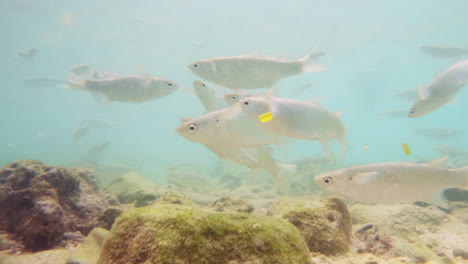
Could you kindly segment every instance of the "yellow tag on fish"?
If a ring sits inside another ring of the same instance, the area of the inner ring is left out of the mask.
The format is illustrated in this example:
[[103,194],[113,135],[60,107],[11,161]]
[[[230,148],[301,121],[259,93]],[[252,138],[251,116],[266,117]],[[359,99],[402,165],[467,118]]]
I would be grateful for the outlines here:
[[258,117],[260,121],[261,122],[263,123],[271,121],[273,118],[273,114],[270,112],[268,112],[259,116]]
[[406,155],[410,155],[411,153],[411,151],[409,147],[406,143],[403,143],[402,146],[404,151]]

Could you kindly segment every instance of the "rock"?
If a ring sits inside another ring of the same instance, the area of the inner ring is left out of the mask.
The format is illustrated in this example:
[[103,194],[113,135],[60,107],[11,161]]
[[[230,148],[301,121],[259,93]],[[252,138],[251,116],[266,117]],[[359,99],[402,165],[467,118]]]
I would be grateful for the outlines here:
[[452,252],[454,257],[460,257],[464,259],[468,260],[468,251],[460,249],[454,249]]
[[151,206],[139,208],[123,213],[117,220],[112,230],[112,235],[104,244],[98,264],[151,263],[194,263],[201,264],[224,263],[228,264],[241,263],[283,263],[310,264],[310,258],[304,240],[295,227],[283,219],[270,217],[258,216],[242,213],[235,213],[215,212],[205,209],[189,206],[166,204],[155,204]]
[[147,194],[139,193],[139,195],[137,195],[136,200],[134,204],[135,208],[151,205],[157,197],[153,194]]
[[379,232],[379,226],[368,224],[361,227],[355,232],[355,236],[358,241],[362,242],[357,248],[357,253],[370,253],[379,255],[383,255],[390,251],[393,248],[392,243],[392,239],[388,236]]
[[109,231],[101,228],[96,228],[91,231],[83,244],[76,251],[72,252],[66,263],[67,264],[94,264],[98,261],[103,243],[106,238],[109,237],[110,233]]
[[267,215],[281,217],[287,220],[297,227],[305,239],[309,249],[312,252],[319,252],[326,255],[334,255],[348,251],[351,243],[351,220],[346,205],[341,199],[335,198],[318,201],[303,199],[284,199],[280,200],[271,207]]
[[396,258],[392,258],[388,260],[387,259],[388,264],[415,264],[415,263],[411,258],[405,257],[394,257]]
[[98,217],[97,222],[95,226],[97,227],[101,227],[105,229],[110,230],[115,220],[115,219],[124,211],[118,208],[112,207],[107,209]]
[[130,172],[120,177],[109,184],[105,191],[114,195],[118,198],[119,202],[123,204],[127,204],[134,203],[138,197],[144,196],[148,194],[152,194],[158,197],[159,195],[156,185],[150,182],[145,179],[139,174],[134,172]]
[[246,201],[241,199],[233,199],[229,197],[222,197],[221,199],[217,200],[213,203],[211,207],[216,211],[222,211],[239,212],[250,213],[254,210],[254,206]]
[[108,202],[109,204],[113,206],[117,206],[120,205],[120,201],[119,200],[114,194],[110,193],[105,193],[105,198]]
[[194,206],[195,204],[188,198],[182,194],[177,192],[175,192],[169,191],[171,192],[166,192],[160,196],[160,197],[155,200],[154,204],[174,204],[179,205]]
[[7,165],[5,169],[0,172],[0,218],[0,226],[4,226],[7,232],[14,234],[16,239],[24,244],[27,250],[37,251],[51,248],[61,242],[64,233],[79,231],[86,235],[93,227],[91,221],[107,208],[108,204],[102,196],[97,192],[98,186],[93,174],[88,170],[80,168],[73,168],[51,167],[37,161],[27,160],[22,160]]
[[367,253],[365,254],[359,255],[358,258],[352,263],[361,264],[386,264],[388,263],[384,260],[374,255]]

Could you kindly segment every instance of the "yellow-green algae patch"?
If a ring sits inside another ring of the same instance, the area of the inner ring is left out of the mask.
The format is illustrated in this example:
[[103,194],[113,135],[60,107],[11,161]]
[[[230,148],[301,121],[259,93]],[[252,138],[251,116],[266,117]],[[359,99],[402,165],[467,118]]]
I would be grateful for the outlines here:
[[310,257],[304,240],[295,227],[285,220],[274,217],[256,216],[244,213],[233,213],[215,212],[192,207],[172,205],[155,205],[132,210],[121,215],[113,227],[111,236],[105,243],[98,264],[142,263],[167,264],[188,264],[259,263],[278,264],[291,263],[300,264],[310,263]]

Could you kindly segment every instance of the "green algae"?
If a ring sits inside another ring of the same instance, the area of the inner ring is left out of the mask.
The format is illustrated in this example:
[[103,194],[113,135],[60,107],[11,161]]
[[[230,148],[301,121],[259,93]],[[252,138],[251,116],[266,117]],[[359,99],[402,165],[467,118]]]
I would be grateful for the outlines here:
[[179,263],[204,264],[221,263],[266,263],[270,264],[291,263],[310,263],[310,258],[304,240],[295,227],[283,219],[272,217],[256,216],[244,213],[234,213],[214,212],[193,207],[170,205],[153,205],[132,210],[121,215],[112,229],[112,237],[106,241],[98,264],[123,263],[156,263],[160,264]]

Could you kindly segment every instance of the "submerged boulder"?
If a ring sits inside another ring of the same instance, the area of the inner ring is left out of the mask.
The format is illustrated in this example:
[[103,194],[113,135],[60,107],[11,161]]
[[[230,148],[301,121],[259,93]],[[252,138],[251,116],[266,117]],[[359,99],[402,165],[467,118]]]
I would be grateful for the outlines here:
[[71,253],[66,263],[67,264],[95,264],[99,258],[101,248],[106,238],[110,235],[109,231],[102,228],[94,228],[89,234],[82,245],[76,250]]
[[215,209],[213,210],[220,211],[224,211],[239,212],[250,213],[254,211],[254,206],[248,202],[244,200],[240,199],[233,199],[229,197],[222,197],[214,202],[211,207]]
[[209,264],[215,263],[226,264],[242,263],[247,264],[261,263],[280,264],[285,263],[306,264],[310,263],[310,258],[303,238],[295,227],[283,219],[239,213],[214,212],[190,206],[167,204],[155,204],[155,205],[139,208],[123,213],[117,220],[112,229],[111,237],[105,241],[98,264],[148,263]]
[[37,161],[27,160],[22,160],[7,165],[5,169],[0,172],[0,218],[0,225],[22,242],[28,250],[37,251],[51,248],[61,241],[65,232],[79,231],[84,234],[88,234],[93,227],[93,220],[108,207],[108,203],[99,193],[96,179],[91,171],[80,168],[71,168],[53,167]]
[[151,196],[155,198],[159,196],[159,194],[156,185],[148,181],[141,175],[135,172],[130,172],[123,175],[109,184],[105,190],[108,194],[106,195],[110,197],[114,196],[117,197],[118,201],[123,204],[127,204],[134,203],[138,200],[138,205],[140,205],[141,199],[143,197]]
[[273,216],[278,216],[287,220],[297,227],[300,232],[304,237],[308,247],[311,252],[318,252],[327,255],[334,255],[348,251],[351,241],[351,230],[352,232],[351,219],[346,204],[340,199],[334,198],[318,201],[303,199],[287,199],[285,198],[275,203],[268,211],[268,215]]

